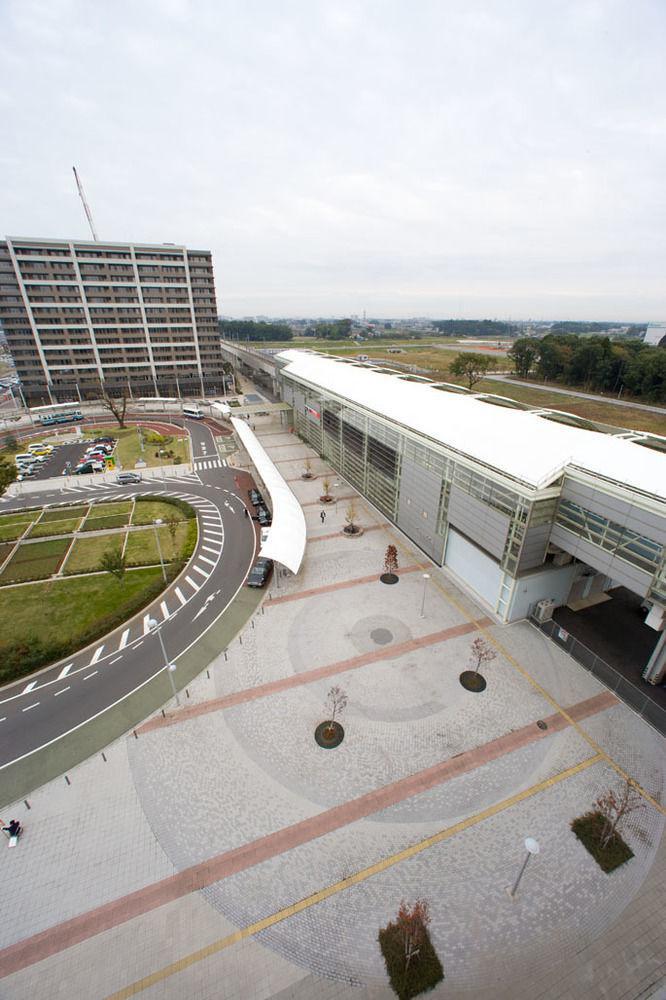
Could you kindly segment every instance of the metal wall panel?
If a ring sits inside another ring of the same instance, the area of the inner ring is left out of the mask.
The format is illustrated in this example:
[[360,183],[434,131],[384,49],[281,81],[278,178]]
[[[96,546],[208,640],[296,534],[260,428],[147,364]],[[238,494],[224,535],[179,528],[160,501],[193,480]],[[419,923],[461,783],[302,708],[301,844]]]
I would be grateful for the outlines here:
[[447,513],[448,521],[469,537],[478,545],[485,549],[498,559],[502,558],[510,523],[509,517],[465,492],[458,487],[452,485]]
[[437,522],[442,483],[441,477],[403,456],[401,468],[397,521],[399,527],[434,560],[441,565],[443,559],[444,541],[443,535],[437,534]]

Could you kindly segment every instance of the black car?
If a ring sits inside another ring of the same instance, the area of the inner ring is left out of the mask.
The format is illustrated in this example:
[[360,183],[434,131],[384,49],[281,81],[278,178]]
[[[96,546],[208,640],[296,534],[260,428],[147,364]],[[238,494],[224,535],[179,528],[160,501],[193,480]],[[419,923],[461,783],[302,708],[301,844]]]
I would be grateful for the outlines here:
[[270,512],[264,507],[258,507],[254,516],[253,519],[258,521],[261,527],[270,526],[272,523],[272,518]]
[[248,495],[253,506],[258,507],[262,507],[264,504],[263,496],[259,491],[252,489],[248,491]]
[[263,557],[259,557],[251,569],[247,579],[247,585],[251,587],[256,587],[260,588],[265,586],[273,567],[273,560]]

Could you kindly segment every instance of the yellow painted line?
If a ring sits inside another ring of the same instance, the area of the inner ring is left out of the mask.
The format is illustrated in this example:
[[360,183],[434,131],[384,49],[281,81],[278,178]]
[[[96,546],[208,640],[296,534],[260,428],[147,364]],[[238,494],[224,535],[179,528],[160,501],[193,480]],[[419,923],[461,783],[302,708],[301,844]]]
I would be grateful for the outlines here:
[[[628,774],[617,761],[608,754],[579,723],[572,718],[569,714],[545,688],[534,678],[529,673],[504,646],[501,642],[490,633],[487,626],[479,625],[478,630],[484,637],[568,723],[611,768],[638,791],[640,795],[662,815],[666,815],[666,807],[659,802],[635,779]],[[434,584],[448,602],[467,620],[470,613],[444,587],[437,578],[432,576]],[[399,537],[392,532],[389,532],[400,549],[411,558],[412,555]],[[428,564],[422,564],[422,569],[433,568]]]
[[429,849],[500,813],[521,802],[536,795],[585,770],[603,759],[603,754],[595,755],[497,803],[423,840],[381,860],[270,915],[164,967],[109,996],[105,1000],[126,1000],[203,960],[267,929],[331,897]]

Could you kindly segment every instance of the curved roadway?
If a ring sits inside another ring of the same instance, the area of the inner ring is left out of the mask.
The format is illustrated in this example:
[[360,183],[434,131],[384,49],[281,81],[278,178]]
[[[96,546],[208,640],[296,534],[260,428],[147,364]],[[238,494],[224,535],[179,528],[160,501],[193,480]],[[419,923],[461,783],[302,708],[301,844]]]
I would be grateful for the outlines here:
[[[3,513],[35,505],[56,506],[82,499],[128,499],[136,495],[175,496],[187,501],[196,509],[200,532],[196,549],[184,572],[147,607],[106,636],[71,657],[43,670],[31,680],[24,679],[0,689],[0,771],[72,734],[133,693],[166,668],[158,636],[147,628],[148,617],[157,619],[168,658],[174,662],[201,637],[229,605],[242,585],[256,553],[256,534],[253,521],[244,515],[245,502],[235,487],[233,470],[224,466],[218,456],[215,438],[208,427],[195,421],[183,421],[191,436],[194,473],[184,478],[156,480],[130,486],[84,487],[67,491],[67,501],[60,490],[35,493],[1,504]],[[178,670],[173,675],[178,688]]]

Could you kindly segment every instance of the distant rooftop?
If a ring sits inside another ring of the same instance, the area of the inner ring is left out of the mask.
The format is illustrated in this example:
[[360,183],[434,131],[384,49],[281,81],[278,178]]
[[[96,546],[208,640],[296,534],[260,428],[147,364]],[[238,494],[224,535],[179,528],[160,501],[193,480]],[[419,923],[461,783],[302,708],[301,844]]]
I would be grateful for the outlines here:
[[387,419],[399,423],[534,489],[541,489],[556,481],[569,465],[657,499],[666,499],[666,454],[657,449],[666,445],[666,438],[619,429],[614,433],[599,433],[590,422],[571,414],[545,409],[523,409],[524,405],[503,397],[467,392],[459,386],[407,377],[403,373],[309,351],[287,349],[276,356],[285,364],[284,371],[364,407]]

